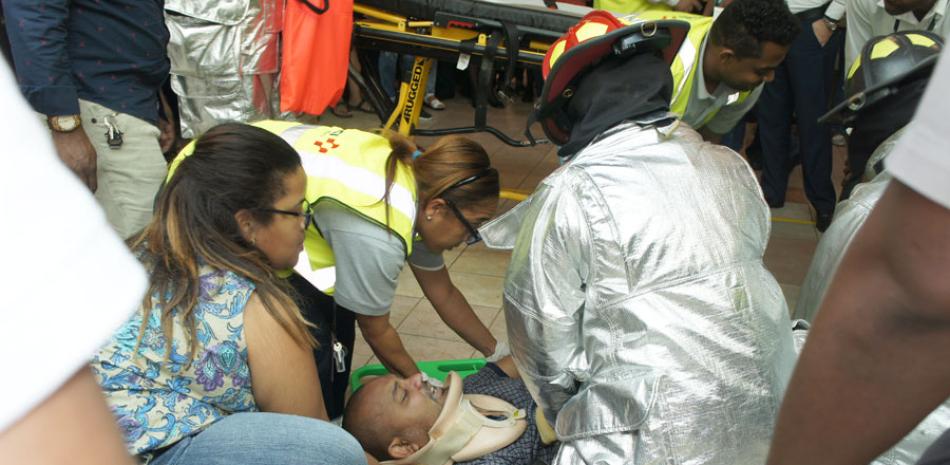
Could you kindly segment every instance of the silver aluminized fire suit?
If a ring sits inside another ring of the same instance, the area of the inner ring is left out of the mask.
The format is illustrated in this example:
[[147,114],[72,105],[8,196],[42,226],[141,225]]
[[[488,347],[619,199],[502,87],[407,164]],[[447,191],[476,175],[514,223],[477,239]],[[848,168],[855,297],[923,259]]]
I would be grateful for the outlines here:
[[[886,170],[878,172],[878,163],[889,155],[904,132],[902,128],[879,145],[870,158],[863,178],[870,181],[858,185],[849,198],[837,206],[834,219],[829,228],[822,236],[803,284],[795,312],[795,317],[813,321],[826,291],[847,249],[890,183],[892,176]],[[926,449],[945,431],[950,428],[950,401],[947,401],[928,416],[901,441],[874,461],[872,465],[914,465]]]
[[733,150],[703,142],[699,134],[682,124],[667,140],[660,130],[627,122],[608,131],[544,181],[530,198],[480,230],[489,247],[514,247],[504,289],[504,308],[512,352],[528,388],[563,442],[556,463],[761,465],[765,460],[777,411],[795,360],[790,320],[783,294],[762,260],[770,229],[769,213],[751,169]]
[[178,97],[183,137],[191,138],[222,122],[231,121],[248,122],[272,117],[279,113],[279,35],[283,22],[284,0],[227,0],[219,1],[165,0],[165,20],[170,33],[168,52],[171,63],[170,85]]

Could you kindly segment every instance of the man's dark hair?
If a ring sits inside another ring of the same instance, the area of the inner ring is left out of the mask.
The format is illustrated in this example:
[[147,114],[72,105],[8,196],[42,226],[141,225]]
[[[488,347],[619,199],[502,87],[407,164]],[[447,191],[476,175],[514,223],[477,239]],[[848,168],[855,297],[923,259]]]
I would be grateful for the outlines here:
[[757,58],[761,56],[762,42],[772,42],[782,46],[789,46],[800,32],[799,20],[790,11],[783,0],[734,0],[723,11],[713,24],[709,33],[709,40],[715,45],[731,49],[740,58]]

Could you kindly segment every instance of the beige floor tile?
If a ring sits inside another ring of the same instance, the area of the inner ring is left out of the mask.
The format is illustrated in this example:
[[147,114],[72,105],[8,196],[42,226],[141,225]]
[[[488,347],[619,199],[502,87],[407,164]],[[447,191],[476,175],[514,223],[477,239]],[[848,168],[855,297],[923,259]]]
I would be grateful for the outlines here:
[[797,188],[803,188],[802,175],[802,168],[800,164],[794,167],[791,172],[789,176],[788,187]]
[[353,360],[352,361],[352,365],[354,370],[362,367],[368,365],[370,360],[374,358],[373,356],[359,355],[354,354]]
[[502,303],[503,279],[504,278],[470,273],[454,272],[450,270],[450,274],[453,282],[462,293],[471,305],[477,305],[495,308],[500,308]]
[[814,217],[812,209],[807,204],[792,202],[786,202],[783,208],[771,209],[771,217],[787,218],[796,220],[813,221]]
[[[390,320],[393,327],[398,328],[411,313],[422,299],[418,298],[401,296],[397,295],[390,310]],[[354,343],[354,358],[361,356],[373,356],[372,350],[366,342],[358,328],[357,327]]]
[[408,315],[409,315],[422,299],[414,297],[409,297],[396,295],[392,305],[390,308],[390,321],[393,326],[398,328]]
[[490,331],[495,338],[500,341],[507,341],[508,339],[507,329],[505,316],[503,310],[500,310],[489,328]]
[[450,272],[459,272],[479,274],[500,277],[504,277],[510,260],[511,253],[507,251],[500,251],[471,248],[465,250],[453,264],[450,268]]
[[473,348],[465,343],[449,341],[430,337],[411,335],[404,335],[402,338],[403,343],[409,353],[416,361],[443,360],[470,358]]
[[422,291],[411,270],[406,265],[401,272],[398,278],[396,293],[397,296],[413,297],[420,298],[424,297],[424,293]]
[[367,358],[374,355],[373,351],[366,342],[361,333],[357,328],[354,343],[354,351],[353,353],[354,359],[361,357]]
[[779,283],[800,286],[809,266],[816,247],[817,241],[813,240],[792,239],[781,237],[772,237],[765,252],[765,265],[773,274]]
[[812,240],[818,241],[818,233],[813,224],[807,224],[793,223],[773,220],[771,227],[771,237],[781,237],[793,239]]
[[[419,303],[421,299],[417,297],[407,297],[397,295],[393,301],[393,305],[389,309],[389,320],[395,329],[400,325]],[[358,327],[356,330],[356,336],[353,341],[353,357],[373,355],[373,349],[370,348]]]
[[444,251],[442,255],[443,255],[443,260],[446,266],[451,266],[454,262],[464,250],[464,247],[456,247],[456,248]]
[[[419,304],[399,327],[398,332],[402,335],[416,335],[462,343],[466,342],[444,323],[432,305],[424,298]],[[496,307],[486,307],[474,305],[472,307],[477,317],[487,326],[491,325],[500,309]]]

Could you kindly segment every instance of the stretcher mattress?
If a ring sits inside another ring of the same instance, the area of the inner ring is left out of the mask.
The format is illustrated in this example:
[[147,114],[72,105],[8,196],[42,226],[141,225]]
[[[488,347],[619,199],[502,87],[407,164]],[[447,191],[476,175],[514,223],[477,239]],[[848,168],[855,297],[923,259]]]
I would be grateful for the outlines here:
[[[454,14],[515,24],[522,27],[551,31],[560,35],[577,22],[589,8],[565,6],[569,9],[552,10],[544,7],[542,2],[527,2],[511,4],[504,4],[478,0],[359,0],[362,4],[402,15],[420,19],[431,19],[439,12]],[[559,8],[565,8],[564,4],[558,4]]]

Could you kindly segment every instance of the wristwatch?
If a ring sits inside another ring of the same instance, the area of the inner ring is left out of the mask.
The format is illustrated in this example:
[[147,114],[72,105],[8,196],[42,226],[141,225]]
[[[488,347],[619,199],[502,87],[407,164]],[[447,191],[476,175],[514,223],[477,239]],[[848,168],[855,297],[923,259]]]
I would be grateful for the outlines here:
[[47,119],[48,125],[51,130],[64,133],[71,132],[80,127],[81,123],[81,119],[79,115],[58,115],[56,116],[48,116]]
[[833,32],[837,29],[838,25],[836,21],[826,16],[825,15],[822,19],[829,30]]

